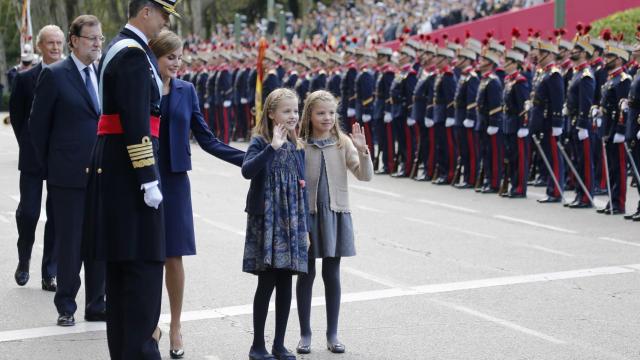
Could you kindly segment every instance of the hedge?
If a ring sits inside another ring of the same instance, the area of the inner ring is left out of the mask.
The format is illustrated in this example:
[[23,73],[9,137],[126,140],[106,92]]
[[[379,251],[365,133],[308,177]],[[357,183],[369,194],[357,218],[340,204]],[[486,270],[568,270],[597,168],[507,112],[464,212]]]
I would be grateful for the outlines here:
[[590,33],[592,37],[597,37],[603,29],[610,28],[615,35],[621,32],[624,34],[624,43],[634,43],[637,24],[640,24],[640,7],[636,7],[625,11],[615,13],[607,17],[598,20],[592,23],[592,30]]

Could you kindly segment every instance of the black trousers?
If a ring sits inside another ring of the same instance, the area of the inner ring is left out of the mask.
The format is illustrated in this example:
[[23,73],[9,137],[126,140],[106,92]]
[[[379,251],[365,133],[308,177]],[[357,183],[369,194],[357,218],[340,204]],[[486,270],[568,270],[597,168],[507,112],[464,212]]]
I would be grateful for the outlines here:
[[[83,264],[82,247],[82,232],[85,198],[85,189],[59,187],[55,186],[49,186],[49,191],[54,212],[58,215],[55,219],[55,236],[58,240],[56,248],[56,254],[58,259],[57,280],[57,288],[54,301],[59,314],[74,314],[77,309],[77,305],[75,299],[81,284],[80,271]],[[101,261],[86,259],[84,263],[85,273],[85,314],[96,314],[105,310],[105,264]]]
[[107,331],[108,345],[111,359],[118,360],[136,360],[161,359],[158,346],[152,336],[159,320],[161,306],[164,262],[134,261],[108,261],[106,266],[107,324]]
[[[20,261],[28,261],[31,257],[33,245],[35,241],[35,233],[37,224],[40,216],[42,195],[43,181],[40,176],[30,174],[21,172],[19,181],[20,195],[20,201],[16,213],[16,219],[18,234],[17,248]],[[46,200],[46,212],[47,220],[45,224],[44,237],[44,245],[42,261],[41,272],[43,278],[48,278],[56,276],[57,267],[55,255],[55,243],[53,219],[53,214],[49,193]]]

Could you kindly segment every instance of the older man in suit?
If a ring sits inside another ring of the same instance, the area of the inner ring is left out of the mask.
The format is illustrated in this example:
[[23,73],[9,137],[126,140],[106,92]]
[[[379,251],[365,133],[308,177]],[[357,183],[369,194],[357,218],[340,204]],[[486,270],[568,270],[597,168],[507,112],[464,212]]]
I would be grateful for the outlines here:
[[[10,100],[10,112],[11,124],[19,144],[20,196],[20,202],[16,211],[16,220],[18,232],[18,248],[19,262],[14,276],[18,285],[23,286],[29,281],[29,267],[32,250],[35,239],[35,230],[40,215],[42,192],[42,182],[45,175],[44,170],[38,162],[35,155],[28,126],[28,120],[32,105],[36,83],[42,69],[61,59],[63,49],[64,35],[61,29],[54,25],[47,25],[41,29],[37,37],[36,44],[42,55],[42,62],[30,69],[17,75],[14,82]],[[42,290],[56,291],[56,259],[54,255],[54,243],[53,213],[51,208],[49,196],[47,196],[46,206],[47,220],[45,224],[44,247],[41,270],[42,276]]]
[[[72,22],[69,31],[69,46],[72,51],[68,58],[42,70],[37,86],[29,125],[37,158],[45,169],[55,217],[55,236],[57,240],[58,270],[58,286],[54,300],[59,315],[57,323],[61,326],[71,326],[75,324],[74,314],[77,308],[75,299],[81,283],[79,275],[82,264],[81,246],[86,184],[88,175],[86,170],[89,164],[91,152],[97,137],[97,124],[100,112],[98,97],[98,78],[93,63],[99,56],[104,39],[99,21],[94,15],[81,15]],[[89,321],[102,321],[106,320],[105,305],[105,274],[104,263],[87,258],[84,262],[86,296],[85,319]]]

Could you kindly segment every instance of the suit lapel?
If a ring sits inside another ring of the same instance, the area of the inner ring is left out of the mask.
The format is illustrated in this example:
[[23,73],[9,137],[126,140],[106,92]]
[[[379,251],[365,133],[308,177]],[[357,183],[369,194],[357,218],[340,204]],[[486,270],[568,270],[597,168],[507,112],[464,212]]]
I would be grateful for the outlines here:
[[176,113],[178,109],[178,105],[179,105],[182,98],[184,89],[183,84],[173,78],[171,81],[171,90],[169,96],[169,105],[170,117],[175,119]]
[[93,111],[97,115],[93,102],[83,81],[79,71],[70,55],[65,61],[65,67],[67,71],[67,76],[72,84],[79,92],[84,98],[88,105]]

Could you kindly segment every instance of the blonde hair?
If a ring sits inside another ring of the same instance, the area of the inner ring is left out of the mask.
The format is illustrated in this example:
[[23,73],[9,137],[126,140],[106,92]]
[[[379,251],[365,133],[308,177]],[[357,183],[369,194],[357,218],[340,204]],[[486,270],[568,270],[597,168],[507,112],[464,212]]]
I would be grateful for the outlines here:
[[[287,88],[278,88],[271,92],[267,97],[264,103],[261,117],[257,122],[252,131],[252,135],[263,137],[268,142],[272,142],[274,122],[269,115],[271,115],[276,111],[283,99],[294,99],[298,103],[298,96],[296,92]],[[302,144],[298,140],[298,135],[296,129],[288,132],[288,139],[295,144],[297,148],[301,148]]]
[[149,42],[149,46],[155,56],[159,59],[164,56],[173,52],[178,49],[182,48],[183,44],[182,40],[178,35],[171,31],[167,30],[162,30],[157,37],[153,39]]
[[[308,142],[309,139],[313,137],[313,126],[311,121],[313,109],[318,103],[323,102],[334,103],[337,108],[338,103],[337,99],[329,92],[324,90],[318,90],[308,95],[305,101],[304,107],[301,118],[301,137],[303,141]],[[345,135],[341,129],[339,116],[336,111],[335,120],[330,132],[338,141],[338,147],[342,147],[349,138]]]

